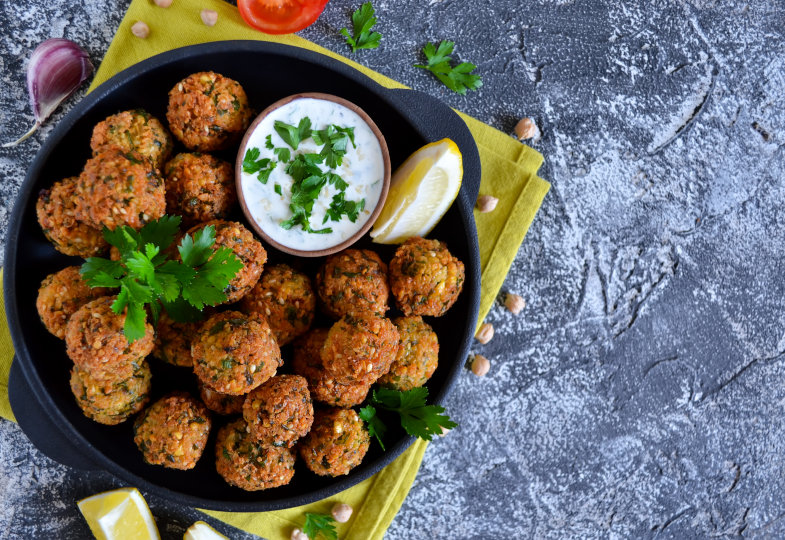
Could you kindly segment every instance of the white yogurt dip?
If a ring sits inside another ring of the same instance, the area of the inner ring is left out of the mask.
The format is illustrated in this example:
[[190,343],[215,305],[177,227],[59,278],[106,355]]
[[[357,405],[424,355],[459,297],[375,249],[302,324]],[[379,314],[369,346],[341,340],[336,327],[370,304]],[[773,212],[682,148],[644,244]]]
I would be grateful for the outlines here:
[[[266,183],[262,183],[255,173],[251,174],[241,170],[240,189],[250,216],[270,238],[282,245],[294,249],[312,251],[330,248],[343,243],[366,224],[378,203],[383,187],[385,170],[382,149],[378,139],[367,123],[356,113],[343,105],[327,100],[303,97],[294,100],[270,112],[256,127],[249,137],[243,152],[256,148],[259,152],[258,159],[268,158],[276,163]],[[324,162],[317,164],[321,170],[339,175],[348,185],[344,192],[344,200],[357,201],[364,200],[364,208],[353,223],[346,214],[338,221],[324,220],[333,199],[341,190],[329,182],[322,188],[314,202],[309,222],[313,230],[330,228],[333,232],[323,233],[306,232],[299,224],[286,229],[281,224],[292,218],[291,203],[294,180],[286,171],[286,165],[277,158],[273,149],[268,148],[267,137],[275,148],[288,148],[293,160],[297,154],[319,153],[323,148],[310,137],[300,141],[297,150],[293,150],[273,128],[277,120],[296,127],[304,117],[310,118],[312,131],[324,130],[331,125],[354,129],[354,147],[350,142],[340,165],[332,169]]]

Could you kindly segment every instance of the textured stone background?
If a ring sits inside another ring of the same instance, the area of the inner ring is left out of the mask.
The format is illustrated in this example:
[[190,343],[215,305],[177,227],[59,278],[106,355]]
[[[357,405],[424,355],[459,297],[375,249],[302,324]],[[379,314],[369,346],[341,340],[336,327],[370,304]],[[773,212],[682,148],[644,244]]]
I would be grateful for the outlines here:
[[[532,0],[522,5],[519,0],[376,0],[384,46],[355,56],[361,62],[508,132],[522,114],[535,117],[544,135],[535,145],[547,158],[541,174],[553,183],[504,287],[525,296],[529,307],[516,319],[497,305],[489,316],[498,336],[479,350],[492,359],[492,372],[482,380],[466,371],[447,405],[460,427],[431,446],[410,495],[388,533],[388,538],[661,537],[785,537],[785,279],[782,273],[785,233],[785,3],[780,0],[651,2]],[[74,504],[76,499],[120,484],[106,473],[78,474],[39,455],[14,424],[0,421],[0,538],[84,538],[89,534]],[[61,0],[0,2],[0,16],[6,27],[0,38],[0,134],[7,140],[32,121],[24,88],[24,65],[32,47],[47,37],[64,36],[84,44],[97,64],[103,55],[127,5],[122,1],[80,4]],[[455,39],[458,58],[477,63],[486,85],[466,98],[451,94],[428,74],[410,67],[426,40]],[[22,147],[0,151],[0,231],[4,231],[10,207],[27,165],[47,133],[46,129]],[[337,32],[360,1],[332,0],[319,22],[301,34],[335,51],[347,52]],[[200,514],[151,496],[149,501],[165,537],[176,538]]]

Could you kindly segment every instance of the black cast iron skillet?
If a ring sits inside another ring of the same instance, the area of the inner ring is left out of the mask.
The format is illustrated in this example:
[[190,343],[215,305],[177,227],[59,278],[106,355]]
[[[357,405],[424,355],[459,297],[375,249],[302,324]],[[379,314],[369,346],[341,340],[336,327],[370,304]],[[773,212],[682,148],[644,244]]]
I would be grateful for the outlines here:
[[[254,41],[226,41],[182,48],[150,58],[116,75],[82,100],[53,130],[31,165],[12,212],[6,245],[4,290],[8,320],[17,356],[12,368],[9,387],[12,407],[24,432],[38,448],[57,461],[81,469],[106,469],[134,486],[181,503],[204,508],[229,511],[265,511],[296,506],[322,499],[370,477],[398,456],[414,441],[389,418],[385,453],[374,440],[362,464],[345,477],[333,478],[315,476],[299,460],[290,485],[259,492],[246,492],[228,485],[215,471],[213,444],[217,428],[227,420],[216,415],[210,441],[201,460],[192,471],[177,471],[145,464],[132,439],[132,420],[111,428],[86,419],[76,404],[68,385],[71,363],[65,353],[64,343],[48,333],[38,318],[35,305],[39,284],[47,274],[83,261],[60,254],[46,241],[36,220],[35,204],[38,191],[65,177],[77,174],[90,156],[89,141],[94,124],[119,111],[140,107],[164,120],[168,91],[181,79],[194,72],[212,70],[241,82],[257,111],[286,95],[310,91],[332,93],[356,103],[372,117],[386,138],[394,168],[421,145],[449,136],[457,143],[463,155],[464,177],[460,197],[430,236],[447,242],[451,252],[466,264],[466,282],[457,304],[442,318],[426,318],[438,334],[441,346],[439,367],[428,384],[431,403],[442,404],[461,371],[476,324],[479,302],[480,270],[476,231],[472,211],[480,183],[480,159],[466,124],[445,104],[418,91],[386,89],[343,63],[304,49]],[[153,400],[173,389],[196,390],[192,371],[167,365],[150,358],[153,375]],[[297,261],[268,248],[270,262],[289,262],[311,273],[323,260]],[[358,247],[373,247],[389,262],[395,247],[373,245],[365,237]],[[220,156],[233,163],[232,150]],[[284,348],[284,359],[292,353]]]

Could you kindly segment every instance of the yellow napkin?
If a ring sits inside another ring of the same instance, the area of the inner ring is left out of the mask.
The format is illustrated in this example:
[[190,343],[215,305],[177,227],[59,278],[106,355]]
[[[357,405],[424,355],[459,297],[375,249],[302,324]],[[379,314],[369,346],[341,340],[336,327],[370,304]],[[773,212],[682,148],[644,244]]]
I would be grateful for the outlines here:
[[[482,266],[480,321],[485,317],[494,301],[532,220],[550,186],[535,174],[544,159],[539,153],[508,136],[468,116],[461,114],[476,140],[482,163],[481,193],[499,197],[499,203],[495,211],[487,214],[475,213]],[[406,88],[397,82],[295,35],[271,36],[260,33],[245,25],[236,8],[220,0],[175,0],[169,9],[158,8],[149,0],[133,0],[92,82],[91,90],[118,72],[146,58],[171,49],[199,43],[232,39],[251,39],[281,43],[306,48],[345,62],[386,87]],[[351,520],[336,527],[342,540],[380,540],[410,490],[428,443],[418,440],[409,449],[381,472],[355,486],[328,499],[298,508],[264,513],[233,513],[205,511],[210,515],[244,530],[273,540],[289,538],[291,528],[302,525],[305,511],[328,513],[333,503],[338,501],[350,504],[355,510]],[[0,306],[0,362],[0,416],[14,420],[7,398],[7,380],[13,351],[5,320],[4,306]],[[218,22],[213,28],[201,23],[200,12],[204,7],[218,11]],[[142,40],[132,35],[131,26],[141,19],[151,28],[149,38]]]

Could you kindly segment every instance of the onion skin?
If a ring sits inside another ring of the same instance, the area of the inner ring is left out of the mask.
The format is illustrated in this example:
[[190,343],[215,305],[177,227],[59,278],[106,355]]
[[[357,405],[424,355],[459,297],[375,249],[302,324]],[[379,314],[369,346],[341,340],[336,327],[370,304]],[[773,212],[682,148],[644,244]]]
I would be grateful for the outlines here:
[[74,42],[61,38],[52,38],[41,43],[32,53],[27,70],[27,86],[31,105],[35,118],[35,124],[31,130],[14,142],[4,144],[3,147],[15,146],[33,134],[64,100],[74,93],[93,72],[94,68],[86,51]]

